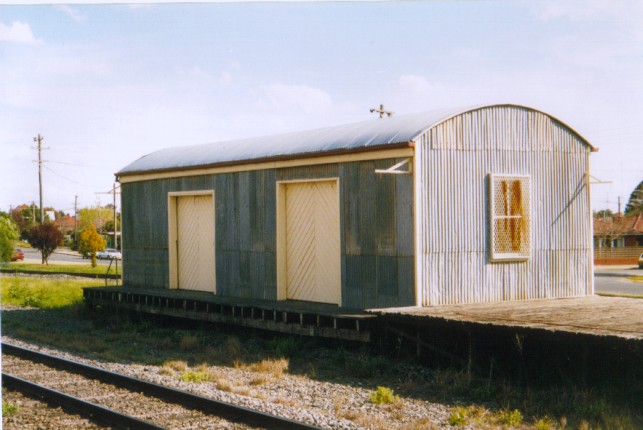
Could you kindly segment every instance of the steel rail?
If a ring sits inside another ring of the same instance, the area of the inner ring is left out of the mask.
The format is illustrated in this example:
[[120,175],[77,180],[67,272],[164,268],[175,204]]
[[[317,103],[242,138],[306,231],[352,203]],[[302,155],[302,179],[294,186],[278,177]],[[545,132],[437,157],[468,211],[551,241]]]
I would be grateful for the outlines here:
[[2,342],[2,353],[41,363],[49,366],[68,371],[134,391],[191,409],[214,415],[230,421],[268,429],[291,430],[308,430],[321,428],[312,425],[250,409],[245,407],[200,396],[176,389],[105,370],[97,367],[77,362],[9,344]]
[[164,430],[164,428],[145,421],[69,395],[26,380],[10,374],[2,373],[2,384],[7,388],[19,391],[26,395],[40,399],[52,405],[61,406],[64,410],[71,411],[88,418],[92,421],[120,429]]

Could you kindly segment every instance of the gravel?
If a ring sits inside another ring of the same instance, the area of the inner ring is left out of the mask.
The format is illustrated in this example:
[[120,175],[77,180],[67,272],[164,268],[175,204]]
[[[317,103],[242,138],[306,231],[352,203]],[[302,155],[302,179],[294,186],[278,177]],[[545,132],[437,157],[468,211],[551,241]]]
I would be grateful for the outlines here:
[[315,380],[304,376],[285,374],[279,376],[251,371],[247,369],[223,366],[209,366],[207,370],[214,376],[211,381],[199,383],[184,382],[179,379],[181,372],[158,366],[116,363],[89,359],[62,351],[21,341],[4,336],[3,341],[68,358],[134,377],[169,386],[219,400],[308,423],[327,429],[347,429],[443,428],[450,427],[448,423],[451,406],[401,396],[395,403],[387,405],[375,405],[369,400],[373,390],[353,384],[344,384]]

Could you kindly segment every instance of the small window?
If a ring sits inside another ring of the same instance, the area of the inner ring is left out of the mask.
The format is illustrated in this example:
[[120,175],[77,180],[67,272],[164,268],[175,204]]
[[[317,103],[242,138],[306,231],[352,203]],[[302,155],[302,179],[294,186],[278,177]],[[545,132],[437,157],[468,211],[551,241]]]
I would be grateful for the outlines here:
[[527,260],[530,255],[530,176],[520,175],[490,174],[489,178],[490,186],[490,216],[491,224],[490,228],[491,236],[490,250],[492,261],[515,260]]

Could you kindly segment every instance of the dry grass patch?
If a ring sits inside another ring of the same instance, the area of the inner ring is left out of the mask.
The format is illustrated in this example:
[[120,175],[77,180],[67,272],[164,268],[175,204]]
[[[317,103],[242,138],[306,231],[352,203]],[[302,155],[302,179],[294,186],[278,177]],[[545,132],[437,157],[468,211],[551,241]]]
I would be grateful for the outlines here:
[[286,398],[280,397],[276,399],[275,398],[274,402],[280,404],[291,407],[297,406],[298,404],[296,401],[290,398]]
[[[273,379],[280,379],[284,373],[288,371],[289,363],[288,359],[282,358],[278,359],[265,359],[258,362],[257,363],[247,364],[239,360],[234,360],[234,367],[241,370],[245,370],[259,373],[272,375]],[[259,380],[261,378],[257,377],[255,379]],[[259,383],[254,385],[260,385]]]
[[355,419],[346,418],[361,426],[371,429],[380,430],[391,430],[391,424],[390,420],[384,417],[376,415],[370,415],[364,412],[361,412],[356,414]]
[[171,361],[166,361],[163,365],[164,368],[167,368],[175,371],[179,371],[181,372],[185,371],[188,367],[187,363],[185,361],[177,360],[169,360]]
[[421,419],[415,420],[411,422],[400,425],[396,430],[437,430],[439,427],[435,424],[428,418],[423,418]]
[[266,384],[274,381],[275,380],[273,377],[266,375],[258,375],[260,376],[253,377],[250,381],[250,385],[257,386]]

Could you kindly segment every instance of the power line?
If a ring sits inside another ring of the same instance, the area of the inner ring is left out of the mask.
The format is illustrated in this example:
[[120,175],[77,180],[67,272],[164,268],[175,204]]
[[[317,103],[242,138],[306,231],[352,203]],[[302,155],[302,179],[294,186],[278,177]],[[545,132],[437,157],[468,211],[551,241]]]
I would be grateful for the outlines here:
[[47,170],[53,173],[57,176],[68,181],[77,185],[83,186],[85,187],[97,189],[95,188],[101,188],[100,186],[94,185],[83,184],[68,178],[62,175],[61,175],[52,169],[46,166],[44,166]]

